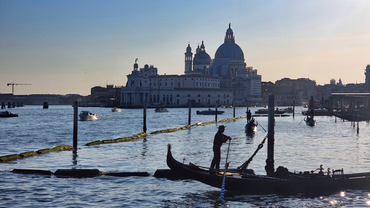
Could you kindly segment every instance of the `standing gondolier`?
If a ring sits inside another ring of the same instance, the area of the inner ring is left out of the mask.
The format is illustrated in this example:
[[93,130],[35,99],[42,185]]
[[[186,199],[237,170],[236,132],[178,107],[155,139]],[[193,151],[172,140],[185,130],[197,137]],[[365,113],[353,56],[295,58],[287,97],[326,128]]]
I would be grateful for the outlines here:
[[214,156],[211,164],[210,169],[215,169],[213,168],[219,169],[221,156],[221,148],[222,144],[226,142],[227,140],[231,140],[231,137],[227,136],[222,133],[224,132],[226,126],[222,125],[221,124],[218,128],[218,132],[216,134],[214,138],[213,148]]
[[251,111],[249,110],[246,112],[247,116],[247,122],[250,122],[252,115]]

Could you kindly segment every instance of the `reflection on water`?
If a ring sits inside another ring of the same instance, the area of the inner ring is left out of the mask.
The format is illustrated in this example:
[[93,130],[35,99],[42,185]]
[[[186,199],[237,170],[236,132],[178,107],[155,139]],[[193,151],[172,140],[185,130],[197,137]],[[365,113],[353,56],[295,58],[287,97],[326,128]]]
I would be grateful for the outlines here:
[[78,156],[77,154],[77,150],[73,150],[72,153],[72,161],[73,167],[71,168],[76,168],[77,164],[77,160]]
[[[55,152],[15,161],[11,163],[0,163],[0,207],[44,206],[75,207],[100,206],[105,207],[224,207],[228,205],[232,207],[327,207],[332,206],[367,207],[370,199],[367,191],[348,191],[327,196],[318,197],[266,195],[262,196],[225,193],[226,205],[218,202],[220,190],[192,180],[175,180],[159,179],[152,177],[129,177],[125,178],[104,176],[78,179],[72,178],[57,178],[53,176],[24,175],[8,172],[14,169],[47,169],[54,172],[58,169],[82,168],[91,169],[96,168],[103,172],[118,171],[144,171],[153,173],[158,169],[167,169],[166,160],[167,144],[171,142],[174,156],[179,161],[186,157],[186,162],[193,162],[202,166],[209,166],[213,156],[212,143],[219,124],[210,124],[176,132],[159,134],[149,134],[155,131],[185,126],[188,122],[188,109],[171,109],[165,114],[157,114],[149,108],[147,112],[148,137],[128,142],[88,146],[83,145],[92,141],[134,136],[143,130],[143,109],[124,109],[119,113],[112,113],[110,108],[79,108],[99,114],[101,120],[78,123],[78,152]],[[353,127],[350,122],[335,121],[334,117],[317,117],[317,127],[306,127],[301,114],[294,117],[275,117],[275,167],[284,166],[291,171],[299,171],[316,170],[322,163],[325,168],[338,169],[343,168],[345,173],[368,172],[370,164],[369,156],[370,148],[370,127],[368,123],[360,122],[360,131]],[[0,119],[0,155],[14,154],[62,145],[72,145],[73,121],[73,108],[69,106],[51,106],[46,110],[39,106],[27,106],[23,108],[15,108],[11,113],[19,113],[19,118]],[[258,130],[252,137],[245,134],[244,129],[247,119],[238,119],[222,123],[227,126],[225,134],[232,137],[229,156],[230,168],[237,168],[252,156],[267,134],[263,129],[267,129],[267,117],[258,117]],[[249,165],[257,174],[265,174],[264,166],[267,155],[266,145],[258,152]],[[203,109],[193,108],[192,113],[192,123],[213,121],[215,116],[197,116],[195,111]],[[224,114],[218,116],[218,120],[232,117],[234,109],[226,108]],[[236,116],[245,115],[246,108],[236,108]],[[222,146],[222,161],[226,161],[227,145]],[[256,110],[251,108],[252,113]],[[302,109],[296,108],[298,112]]]

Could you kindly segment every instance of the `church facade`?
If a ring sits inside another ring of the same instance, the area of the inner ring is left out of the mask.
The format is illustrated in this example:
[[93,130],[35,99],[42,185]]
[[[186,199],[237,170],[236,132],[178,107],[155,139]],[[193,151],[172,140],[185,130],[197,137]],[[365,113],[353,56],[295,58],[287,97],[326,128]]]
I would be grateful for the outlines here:
[[256,101],[261,100],[261,77],[253,67],[246,65],[242,49],[236,43],[230,24],[223,43],[217,50],[213,61],[206,51],[204,43],[197,47],[194,57],[189,43],[185,52],[185,67],[183,75],[158,75],[158,69],[153,66],[146,65],[139,69],[138,65],[135,60],[134,68],[131,74],[127,75],[127,85],[121,89],[121,107],[138,107],[143,106],[145,101],[149,105],[159,105],[171,107],[180,107],[187,106],[189,101],[194,106],[208,106],[240,104],[246,103],[250,100]]

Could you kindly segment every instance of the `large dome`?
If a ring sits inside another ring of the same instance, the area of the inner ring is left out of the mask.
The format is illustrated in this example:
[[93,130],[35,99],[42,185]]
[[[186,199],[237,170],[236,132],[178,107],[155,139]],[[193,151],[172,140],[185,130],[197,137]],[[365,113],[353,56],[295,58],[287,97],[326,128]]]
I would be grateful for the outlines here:
[[244,55],[242,50],[238,45],[233,42],[224,42],[217,50],[215,56],[215,58],[225,58],[236,59],[240,59],[244,60]]
[[211,60],[211,58],[205,51],[201,51],[199,52],[194,56],[193,63],[193,64],[197,65],[195,64],[210,64]]

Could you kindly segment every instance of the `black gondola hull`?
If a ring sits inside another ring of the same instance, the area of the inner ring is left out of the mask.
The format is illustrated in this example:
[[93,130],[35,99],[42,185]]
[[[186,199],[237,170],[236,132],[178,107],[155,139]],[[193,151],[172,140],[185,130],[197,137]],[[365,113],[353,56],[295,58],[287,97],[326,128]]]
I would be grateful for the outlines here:
[[[313,177],[291,176],[287,179],[248,174],[229,173],[233,175],[227,175],[225,181],[225,190],[235,192],[239,192],[245,194],[270,194],[293,195],[299,194],[310,195],[326,195],[351,189],[356,190],[370,190],[370,173],[347,174],[338,176],[321,176]],[[169,145],[167,156],[167,164],[171,170],[172,170],[193,179],[214,187],[221,188],[223,179],[223,175],[219,173],[212,174],[211,171],[197,169],[191,166],[176,161],[173,157]]]

